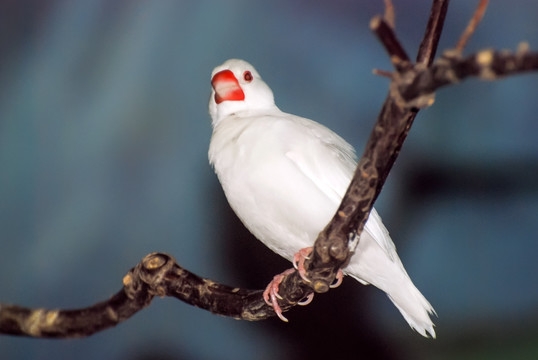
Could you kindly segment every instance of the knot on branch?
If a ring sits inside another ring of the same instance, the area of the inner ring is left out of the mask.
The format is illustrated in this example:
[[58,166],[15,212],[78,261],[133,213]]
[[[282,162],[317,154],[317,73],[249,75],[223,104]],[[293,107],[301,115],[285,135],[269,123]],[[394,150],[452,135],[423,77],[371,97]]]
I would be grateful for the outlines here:
[[167,286],[164,281],[169,273],[173,270],[176,263],[174,258],[167,254],[154,252],[145,256],[140,263],[128,272],[123,279],[124,290],[129,298],[133,299],[140,291],[141,287],[146,287],[149,294],[153,296],[165,296],[167,293]]
[[435,101],[435,91],[433,88],[431,91],[415,86],[418,77],[425,73],[424,81],[428,82],[432,81],[432,75],[428,72],[424,71],[428,68],[424,65],[419,63],[402,73],[398,72],[394,73],[392,77],[392,81],[389,87],[390,93],[397,105],[406,109],[421,109],[431,106]]
[[[351,255],[350,248],[348,245],[347,235],[340,236],[345,231],[342,226],[346,223],[349,214],[356,210],[354,206],[343,211],[338,211],[331,223],[337,227],[328,226],[320,233],[313,249],[312,257],[304,263],[307,270],[307,276],[310,281],[308,284],[316,293],[323,293],[328,291],[335,280],[338,270],[342,268],[348,261]],[[340,221],[333,221],[336,219]]]

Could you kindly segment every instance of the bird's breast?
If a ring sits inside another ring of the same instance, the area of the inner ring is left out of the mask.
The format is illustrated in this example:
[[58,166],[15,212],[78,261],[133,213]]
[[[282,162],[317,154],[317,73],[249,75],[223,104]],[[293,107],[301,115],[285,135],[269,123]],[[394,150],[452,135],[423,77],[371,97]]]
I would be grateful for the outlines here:
[[[297,166],[286,154],[291,150],[288,138],[296,140],[302,136],[293,137],[293,128],[288,132],[282,132],[282,124],[268,122],[259,124],[237,122],[231,129],[217,128],[212,137],[210,149],[210,157],[230,205],[246,227],[260,240],[277,253],[290,260],[300,248],[312,245],[318,234],[330,219],[336,210],[338,203],[326,196]],[[294,147],[300,149],[295,142]]]

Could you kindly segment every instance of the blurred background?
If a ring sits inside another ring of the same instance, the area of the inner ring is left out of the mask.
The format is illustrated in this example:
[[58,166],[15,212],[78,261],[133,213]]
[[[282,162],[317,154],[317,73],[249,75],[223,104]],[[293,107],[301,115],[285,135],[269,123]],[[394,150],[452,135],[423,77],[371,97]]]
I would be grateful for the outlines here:
[[[237,287],[263,288],[274,275],[291,266],[250,236],[229,208],[206,156],[212,129],[207,111],[211,70],[230,57],[243,58],[253,63],[274,91],[277,103],[282,110],[317,120],[342,135],[361,152],[387,91],[388,80],[372,75],[372,68],[392,69],[383,49],[368,29],[369,19],[383,11],[382,1],[246,1],[33,0],[3,1],[0,5],[0,302],[32,307],[81,308],[107,298],[120,290],[123,275],[150,251],[169,252],[184,267],[202,276]],[[312,305],[286,313],[290,324],[276,319],[253,323],[220,317],[171,299],[155,299],[151,306],[120,325],[85,339],[57,341],[0,336],[1,359],[302,359],[306,358],[467,359],[538,359],[538,93],[538,75],[532,74],[490,83],[473,80],[439,91],[434,106],[420,113],[391,175],[376,205],[413,280],[437,311],[437,340],[425,339],[413,332],[383,293],[348,279],[341,288],[317,297]],[[522,39],[538,50],[538,2],[532,0],[492,1],[483,21],[467,47],[467,54],[486,47],[515,49]],[[396,1],[397,34],[410,54],[415,54],[428,17],[430,1]],[[477,1],[452,1],[439,49],[454,46]]]

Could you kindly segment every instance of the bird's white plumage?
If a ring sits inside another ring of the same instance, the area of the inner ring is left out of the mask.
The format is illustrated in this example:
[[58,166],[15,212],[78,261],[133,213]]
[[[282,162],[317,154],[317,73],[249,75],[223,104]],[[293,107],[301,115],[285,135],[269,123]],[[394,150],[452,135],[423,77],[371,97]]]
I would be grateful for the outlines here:
[[[213,70],[212,77],[225,70],[230,70],[244,94],[244,99],[216,102],[214,87],[209,103],[209,109],[213,125],[213,131],[209,151],[209,159],[217,174],[230,205],[246,227],[269,248],[290,261],[298,250],[313,245],[318,234],[333,216],[351,180],[356,164],[354,150],[345,140],[327,128],[313,121],[283,112],[275,105],[272,92],[252,66],[243,60],[231,59]],[[436,336],[429,315],[435,310],[413,284],[400,261],[393,243],[377,212],[373,208],[354,254],[344,272],[365,284],[372,284],[387,293],[412,328],[424,335]],[[252,78],[245,76],[245,72],[250,72]]]

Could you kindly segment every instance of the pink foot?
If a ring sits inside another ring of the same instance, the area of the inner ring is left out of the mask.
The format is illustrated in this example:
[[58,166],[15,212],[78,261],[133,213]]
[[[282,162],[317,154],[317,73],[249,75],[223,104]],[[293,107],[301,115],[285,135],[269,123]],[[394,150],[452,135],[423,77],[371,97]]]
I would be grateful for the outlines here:
[[286,275],[293,273],[296,269],[289,269],[278,275],[274,276],[273,280],[270,282],[263,293],[263,297],[266,303],[270,306],[272,306],[275,312],[279,318],[283,321],[288,322],[288,319],[282,315],[282,310],[278,303],[278,299],[282,299],[282,297],[278,294],[279,286],[282,281]]
[[[311,282],[306,276],[306,270],[304,264],[306,259],[309,259],[309,255],[313,252],[313,247],[308,247],[299,250],[294,256],[293,260],[293,264],[299,273],[302,279],[306,282]],[[343,278],[343,274],[342,270],[339,270],[336,276],[336,282],[330,285],[330,288],[335,288],[341,285]]]
[[[293,261],[294,269],[289,269],[278,275],[276,275],[268,285],[263,293],[263,297],[266,303],[273,308],[278,317],[283,321],[288,322],[287,318],[283,316],[281,307],[278,305],[278,300],[283,298],[278,293],[279,287],[285,276],[289,275],[297,269],[298,273],[305,282],[311,282],[306,276],[305,261],[313,251],[313,247],[308,247],[300,250],[294,255]],[[336,276],[336,282],[330,285],[331,288],[337,288],[342,282],[343,278],[343,274],[342,270],[339,270]],[[306,298],[298,303],[298,305],[308,305],[313,299],[315,293],[309,293]]]
[[[282,282],[285,276],[289,275],[296,270],[292,268],[293,269],[289,269],[278,275],[274,276],[273,280],[269,283],[264,292],[263,297],[266,303],[273,308],[278,317],[283,321],[288,322],[287,318],[283,316],[281,308],[278,303],[278,299],[283,299],[278,293],[280,283]],[[296,304],[303,306],[307,305],[312,302],[314,295],[313,293],[309,293],[305,299]]]

